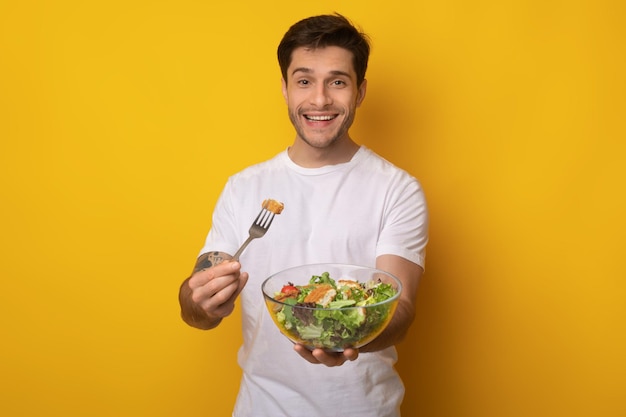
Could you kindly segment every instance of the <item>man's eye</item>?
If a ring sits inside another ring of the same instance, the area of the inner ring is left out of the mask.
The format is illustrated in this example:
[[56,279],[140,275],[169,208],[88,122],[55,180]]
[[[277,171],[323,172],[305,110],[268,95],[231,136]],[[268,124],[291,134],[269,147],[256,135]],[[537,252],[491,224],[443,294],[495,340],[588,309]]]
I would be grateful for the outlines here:
[[298,84],[303,85],[308,85],[309,83],[309,81],[307,80],[300,80],[299,79]]
[[332,82],[331,85],[336,86],[343,86],[347,84],[342,80],[336,80]]

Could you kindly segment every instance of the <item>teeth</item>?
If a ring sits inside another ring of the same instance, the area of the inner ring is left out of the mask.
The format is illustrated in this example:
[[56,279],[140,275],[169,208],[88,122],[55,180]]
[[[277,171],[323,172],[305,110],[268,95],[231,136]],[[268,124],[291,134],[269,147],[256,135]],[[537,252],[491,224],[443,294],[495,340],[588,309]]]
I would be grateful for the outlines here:
[[325,121],[332,120],[335,116],[328,115],[318,116],[313,116],[307,115],[305,116],[308,120],[317,121]]

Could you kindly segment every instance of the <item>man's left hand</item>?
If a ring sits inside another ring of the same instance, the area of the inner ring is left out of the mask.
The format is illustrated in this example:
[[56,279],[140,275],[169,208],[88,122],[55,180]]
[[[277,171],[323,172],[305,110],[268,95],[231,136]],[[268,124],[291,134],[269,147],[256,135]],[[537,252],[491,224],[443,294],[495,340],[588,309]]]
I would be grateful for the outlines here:
[[324,349],[317,348],[311,351],[301,344],[294,344],[294,350],[307,361],[314,364],[322,364],[330,367],[341,366],[347,361],[355,361],[358,357],[359,353],[358,349],[348,348],[341,352],[329,352],[322,350]]

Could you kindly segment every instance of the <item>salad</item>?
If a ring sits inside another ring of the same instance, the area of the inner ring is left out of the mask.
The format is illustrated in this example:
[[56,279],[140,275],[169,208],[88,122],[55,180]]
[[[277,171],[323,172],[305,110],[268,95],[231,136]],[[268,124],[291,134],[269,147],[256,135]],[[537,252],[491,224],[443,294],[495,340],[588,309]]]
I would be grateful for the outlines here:
[[282,287],[281,291],[274,294],[274,300],[281,303],[273,303],[270,309],[277,326],[293,340],[309,347],[317,347],[332,350],[342,350],[347,347],[360,347],[375,338],[390,320],[396,306],[395,302],[382,303],[396,296],[397,290],[390,284],[377,280],[362,283],[354,280],[342,279],[338,280],[332,279],[328,272],[312,276],[307,285],[295,285],[289,282]]

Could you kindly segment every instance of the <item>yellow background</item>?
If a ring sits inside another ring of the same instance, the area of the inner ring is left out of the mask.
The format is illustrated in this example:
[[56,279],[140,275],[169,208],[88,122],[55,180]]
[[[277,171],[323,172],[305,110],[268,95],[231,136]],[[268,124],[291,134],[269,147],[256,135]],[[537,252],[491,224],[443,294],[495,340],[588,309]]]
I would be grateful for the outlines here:
[[399,369],[408,385],[403,415],[437,417],[626,416],[626,298],[624,255],[626,230],[625,29],[626,10],[623,1],[363,1],[276,2],[146,1],[0,1],[0,183],[1,189],[0,342],[1,416],[229,416],[240,376],[237,364],[238,314],[212,333],[187,328],[178,317],[177,288],[190,271],[210,224],[210,211],[228,175],[283,150],[294,139],[282,97],[275,48],[288,25],[308,15],[337,11],[346,14],[371,34],[373,41],[368,94],[353,130],[353,137],[420,178],[428,197],[433,221],[426,273],[419,295],[418,318],[408,339],[400,347]]

